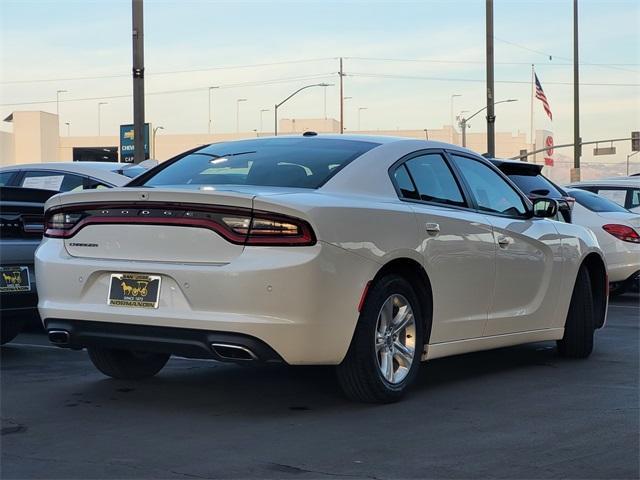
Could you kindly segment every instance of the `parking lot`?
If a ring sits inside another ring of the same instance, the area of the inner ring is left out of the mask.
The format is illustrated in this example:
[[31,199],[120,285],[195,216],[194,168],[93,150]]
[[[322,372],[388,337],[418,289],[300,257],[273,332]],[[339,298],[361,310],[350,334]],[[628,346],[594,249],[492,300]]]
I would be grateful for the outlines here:
[[2,477],[7,478],[481,478],[638,478],[639,390],[639,296],[626,294],[611,303],[607,327],[596,335],[596,350],[588,361],[560,360],[552,343],[534,344],[432,361],[423,367],[417,385],[404,401],[389,406],[354,404],[342,398],[331,368],[249,367],[174,358],[158,377],[142,382],[108,380],[92,367],[85,352],[63,350],[48,346],[43,334],[26,333],[2,348]]

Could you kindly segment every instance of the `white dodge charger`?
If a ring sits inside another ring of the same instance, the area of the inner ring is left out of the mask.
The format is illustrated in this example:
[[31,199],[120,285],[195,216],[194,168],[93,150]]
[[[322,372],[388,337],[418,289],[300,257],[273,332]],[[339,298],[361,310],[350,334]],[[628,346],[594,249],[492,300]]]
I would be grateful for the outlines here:
[[552,200],[538,199],[533,205],[499,170],[475,153],[444,143],[374,136],[319,136],[310,131],[302,136],[267,138],[219,143],[191,150],[150,170],[123,188],[56,195],[47,204],[46,237],[36,253],[40,313],[52,343],[67,348],[87,348],[92,361],[102,373],[115,378],[140,378],[157,374],[172,355],[238,362],[275,362],[336,365],[338,380],[348,396],[361,401],[386,402],[397,400],[414,380],[421,360],[530,342],[556,340],[561,356],[586,357],[592,352],[594,330],[603,326],[607,307],[607,279],[603,255],[593,234],[580,226],[552,221],[558,205]]

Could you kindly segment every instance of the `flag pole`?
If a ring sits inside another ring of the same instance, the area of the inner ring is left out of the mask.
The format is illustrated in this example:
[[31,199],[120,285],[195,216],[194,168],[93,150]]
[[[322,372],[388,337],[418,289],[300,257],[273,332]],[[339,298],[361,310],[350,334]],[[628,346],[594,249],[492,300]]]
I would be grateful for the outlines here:
[[[532,147],[532,151],[535,152],[536,148],[536,142],[534,136],[534,111],[535,89],[535,65],[531,63],[531,84],[530,119],[530,139]],[[533,158],[533,163],[536,163],[536,156],[534,153]]]

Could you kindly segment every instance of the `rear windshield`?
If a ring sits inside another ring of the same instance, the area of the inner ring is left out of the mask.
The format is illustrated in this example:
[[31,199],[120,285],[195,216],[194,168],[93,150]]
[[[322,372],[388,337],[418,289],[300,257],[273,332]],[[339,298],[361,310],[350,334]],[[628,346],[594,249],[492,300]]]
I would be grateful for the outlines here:
[[558,198],[563,197],[563,194],[550,182],[542,175],[519,175],[509,174],[508,177],[527,195],[535,195],[553,198]]
[[600,196],[594,193],[583,190],[573,189],[568,192],[579,204],[592,211],[597,212],[628,212],[628,210],[614,202],[606,198]]
[[338,171],[354,159],[378,145],[372,142],[312,137],[256,139],[213,144],[195,152],[191,153],[163,168],[150,178],[146,179],[142,185],[149,186],[188,185],[250,185],[307,188],[315,189],[319,187]]

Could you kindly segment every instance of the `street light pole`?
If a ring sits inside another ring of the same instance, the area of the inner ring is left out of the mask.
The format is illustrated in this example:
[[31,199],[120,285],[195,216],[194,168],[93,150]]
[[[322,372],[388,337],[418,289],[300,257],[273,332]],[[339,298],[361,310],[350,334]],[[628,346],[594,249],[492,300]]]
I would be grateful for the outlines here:
[[212,120],[212,107],[211,92],[213,89],[217,89],[220,87],[218,86],[211,86],[209,87],[208,88],[208,134],[211,134]]
[[343,68],[343,59],[344,58],[340,57],[339,62],[339,69],[340,103],[340,134],[343,134],[344,130],[344,103],[345,97],[344,99],[343,80],[344,75]]
[[[468,125],[468,121],[474,117],[488,108],[488,106],[485,106],[467,118],[462,117],[460,121],[460,126],[462,134],[462,146],[466,148],[466,129]],[[496,102],[493,104],[497,105],[501,103],[505,103],[516,102],[518,99],[508,99]],[[495,149],[491,157],[491,158],[495,158]]]
[[247,100],[246,98],[236,99],[237,108],[236,109],[236,132],[239,133],[240,123],[239,119],[240,103],[242,102],[246,102]]
[[274,133],[276,137],[278,133],[278,108],[290,99],[300,92],[306,89],[314,87],[325,87],[332,86],[332,84],[321,83],[317,84],[313,84],[302,87],[295,91],[279,103],[274,105]]
[[361,111],[369,109],[366,107],[359,107],[358,110],[358,131],[361,131]]
[[494,44],[493,21],[493,0],[486,0],[486,78],[487,86],[486,84],[487,114],[486,118],[487,124],[487,151],[490,158],[495,158],[495,127],[494,94]]
[[99,102],[98,105],[98,136],[102,135],[101,134],[101,106],[104,105],[109,104],[106,102]]
[[56,115],[60,116],[59,115],[59,97],[60,93],[67,93],[67,90],[57,90],[56,93]]
[[271,110],[269,109],[261,109],[260,112],[260,133],[264,132],[263,131],[263,113],[268,112]]
[[158,127],[153,128],[152,136],[153,154],[153,158],[155,158],[157,157],[156,152],[156,135],[158,130],[164,130],[164,127],[160,126],[156,126]]

